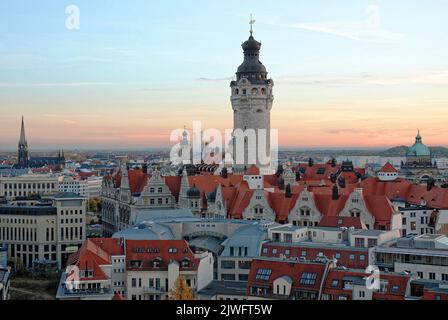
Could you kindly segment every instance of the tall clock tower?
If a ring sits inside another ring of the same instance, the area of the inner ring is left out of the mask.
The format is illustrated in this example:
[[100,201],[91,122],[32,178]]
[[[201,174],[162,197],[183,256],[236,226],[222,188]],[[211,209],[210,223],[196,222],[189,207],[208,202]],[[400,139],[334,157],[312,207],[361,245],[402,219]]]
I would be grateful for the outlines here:
[[[251,19],[250,37],[241,45],[244,53],[244,61],[238,68],[236,74],[236,79],[230,83],[231,91],[231,102],[234,115],[234,121],[232,145],[234,168],[235,172],[243,170],[253,164],[257,165],[261,169],[266,169],[270,168],[270,163],[267,164],[260,158],[258,149],[265,145],[265,155],[262,157],[270,157],[270,113],[273,101],[273,80],[267,78],[267,72],[265,66],[261,63],[259,59],[261,43],[255,40],[253,34],[252,25],[255,21]],[[238,141],[236,131],[240,131],[247,132],[246,129],[253,129],[256,137],[254,142],[248,135],[239,140],[239,149],[237,145]],[[238,162],[238,150],[242,151],[241,143],[244,143],[244,163]],[[264,135],[266,131],[265,139],[260,139],[259,133]],[[249,152],[256,156],[255,161],[253,156],[249,158]]]

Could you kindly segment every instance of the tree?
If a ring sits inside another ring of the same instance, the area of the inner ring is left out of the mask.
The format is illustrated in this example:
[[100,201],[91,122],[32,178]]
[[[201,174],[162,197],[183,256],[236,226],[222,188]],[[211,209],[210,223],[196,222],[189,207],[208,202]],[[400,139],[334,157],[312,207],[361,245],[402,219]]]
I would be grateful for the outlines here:
[[193,298],[193,292],[191,287],[189,287],[187,283],[185,278],[181,276],[179,276],[176,280],[173,289],[170,290],[169,295],[169,299],[172,300],[192,300]]
[[95,197],[88,200],[88,205],[89,211],[98,213],[99,212],[101,211],[102,205],[102,199],[98,197]]

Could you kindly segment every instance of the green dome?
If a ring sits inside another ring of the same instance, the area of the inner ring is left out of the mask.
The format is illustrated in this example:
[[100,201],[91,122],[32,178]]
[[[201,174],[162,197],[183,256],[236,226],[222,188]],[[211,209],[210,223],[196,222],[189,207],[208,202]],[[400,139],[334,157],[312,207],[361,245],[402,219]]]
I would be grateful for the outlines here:
[[419,133],[418,133],[416,137],[416,140],[413,146],[410,147],[407,152],[407,156],[415,157],[416,156],[430,156],[431,154],[430,150],[426,145],[422,143],[422,138]]

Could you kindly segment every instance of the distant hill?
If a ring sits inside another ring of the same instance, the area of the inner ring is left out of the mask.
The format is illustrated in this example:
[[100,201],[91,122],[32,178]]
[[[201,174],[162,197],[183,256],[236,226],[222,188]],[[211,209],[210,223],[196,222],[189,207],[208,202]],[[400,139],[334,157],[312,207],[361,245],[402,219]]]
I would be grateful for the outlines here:
[[[388,157],[395,156],[405,156],[408,148],[409,147],[401,145],[403,146],[399,146],[388,149],[379,153],[379,155]],[[448,157],[448,148],[444,147],[429,147],[432,153],[433,157],[438,158]]]

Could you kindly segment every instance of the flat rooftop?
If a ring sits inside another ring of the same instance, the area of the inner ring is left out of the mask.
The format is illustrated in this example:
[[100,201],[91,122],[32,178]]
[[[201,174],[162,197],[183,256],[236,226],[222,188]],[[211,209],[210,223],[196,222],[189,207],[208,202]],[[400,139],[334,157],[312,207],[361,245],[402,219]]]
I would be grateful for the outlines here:
[[246,295],[247,282],[243,281],[228,281],[214,280],[209,284],[197,293],[199,295],[203,295],[212,296],[220,294],[221,295],[244,296]]

